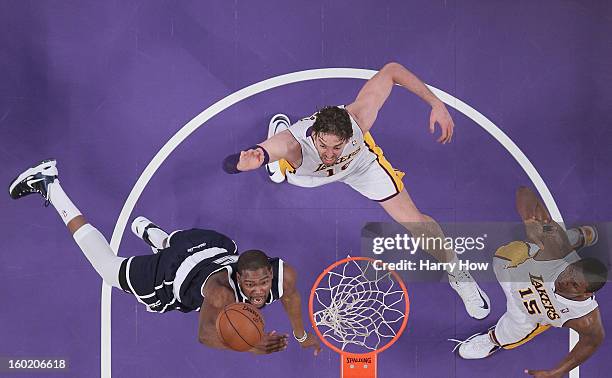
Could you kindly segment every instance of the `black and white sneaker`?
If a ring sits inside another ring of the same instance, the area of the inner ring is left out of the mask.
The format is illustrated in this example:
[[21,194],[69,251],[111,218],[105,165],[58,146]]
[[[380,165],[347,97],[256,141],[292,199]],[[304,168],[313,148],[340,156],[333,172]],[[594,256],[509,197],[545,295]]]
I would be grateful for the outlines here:
[[[290,119],[284,114],[275,114],[271,119],[269,123],[268,138],[269,138],[283,131],[288,129],[290,125]],[[266,165],[266,169],[271,180],[276,183],[282,183],[286,178],[285,174],[281,170],[279,161],[275,161]]]
[[160,232],[164,234],[167,239],[168,235],[165,231],[145,217],[144,216],[140,216],[133,220],[131,225],[131,229],[133,233],[147,243],[155,254],[165,247],[163,246],[157,246],[150,240],[149,235],[149,231],[152,229],[156,229]]
[[56,180],[58,176],[58,171],[56,167],[56,160],[50,159],[41,162],[25,171],[12,181],[9,187],[9,193],[12,199],[18,199],[31,194],[38,193],[42,195],[46,200],[45,205],[48,205],[49,199],[48,186]]

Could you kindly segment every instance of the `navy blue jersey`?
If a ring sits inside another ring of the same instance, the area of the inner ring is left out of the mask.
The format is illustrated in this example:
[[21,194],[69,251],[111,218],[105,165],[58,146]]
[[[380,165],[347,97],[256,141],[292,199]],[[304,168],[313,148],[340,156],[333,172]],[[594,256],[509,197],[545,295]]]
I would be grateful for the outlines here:
[[[235,242],[226,236],[212,230],[192,229],[190,230],[173,232],[170,236],[168,247],[153,255],[137,256],[130,257],[123,262],[119,276],[121,286],[126,291],[135,295],[138,300],[146,306],[148,311],[161,313],[177,309],[183,312],[188,312],[199,309],[203,301],[202,289],[211,275],[223,270],[227,272],[229,286],[233,289],[237,302],[245,302],[246,298],[243,294],[236,279],[236,263],[239,257]],[[282,296],[283,261],[277,258],[271,258],[270,261],[274,269],[273,286],[266,303],[270,303]]]

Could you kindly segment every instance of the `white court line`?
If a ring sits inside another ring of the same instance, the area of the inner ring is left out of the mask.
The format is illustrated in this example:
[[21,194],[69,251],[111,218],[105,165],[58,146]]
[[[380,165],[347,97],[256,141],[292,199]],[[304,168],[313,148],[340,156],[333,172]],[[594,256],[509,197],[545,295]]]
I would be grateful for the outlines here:
[[[210,119],[229,107],[247,98],[265,91],[281,86],[310,80],[347,78],[352,79],[370,79],[377,71],[372,70],[349,68],[324,68],[295,72],[267,79],[244,88],[220,100],[199,114],[181,128],[156,154],[140,176],[127,198],[118,218],[110,243],[112,250],[117,254],[125,228],[136,203],[149,181],[162,164],[176,148],[192,133]],[[473,108],[449,94],[436,88],[429,86],[432,91],[444,102],[468,117],[478,124],[496,139],[514,158],[522,167],[536,188],[554,220],[562,224],[563,220],[558,208],[549,190],[540,175],[525,155],[508,136],[489,120]],[[101,296],[101,378],[111,378],[111,287],[103,282]],[[577,334],[571,330],[570,337],[570,350],[577,341]],[[579,378],[579,371],[576,367],[570,374],[570,378]]]

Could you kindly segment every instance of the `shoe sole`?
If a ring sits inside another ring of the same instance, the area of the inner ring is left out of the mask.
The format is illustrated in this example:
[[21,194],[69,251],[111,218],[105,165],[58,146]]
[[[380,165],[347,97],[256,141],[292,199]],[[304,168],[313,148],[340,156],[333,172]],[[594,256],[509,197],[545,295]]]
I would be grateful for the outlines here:
[[280,113],[275,115],[271,118],[271,119],[269,123],[268,134],[268,138],[269,138],[276,134],[276,131],[278,127],[278,121],[282,119],[282,120],[286,121],[287,127],[291,125],[289,117],[284,114]]
[[[131,228],[132,233],[138,237],[141,238],[143,238],[138,234],[136,225],[142,223],[144,223],[144,221],[148,222],[147,225],[152,224],[153,224],[149,219],[143,216],[139,216],[132,221]],[[143,230],[143,234],[144,233],[144,229],[146,229],[146,224]]]
[[496,352],[500,349],[500,347],[496,347],[498,348],[495,348],[491,351],[485,356],[481,357],[466,357],[461,354],[461,349],[459,348],[458,352],[457,352],[460,357],[466,360],[473,360],[482,359],[486,358],[490,356]]
[[584,247],[590,247],[594,245],[598,242],[598,232],[596,228],[591,226],[583,226],[579,227],[584,236],[587,233],[581,230],[588,229],[590,229],[593,236],[593,239],[589,242],[586,241],[586,236],[585,238],[585,242]]
[[15,199],[12,194],[14,188],[26,178],[30,176],[40,172],[45,169],[56,166],[56,159],[48,159],[42,161],[35,166],[33,166],[22,173],[14,179],[11,183],[9,187],[9,194],[11,198]]

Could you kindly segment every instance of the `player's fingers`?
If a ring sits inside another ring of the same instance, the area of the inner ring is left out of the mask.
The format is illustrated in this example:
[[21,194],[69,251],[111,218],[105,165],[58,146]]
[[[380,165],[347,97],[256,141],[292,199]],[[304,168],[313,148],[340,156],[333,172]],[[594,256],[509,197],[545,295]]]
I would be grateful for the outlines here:
[[285,344],[287,343],[287,339],[284,335],[280,335],[276,334],[269,337],[268,338],[268,344]]
[[449,127],[449,134],[446,142],[449,143],[452,141],[452,137],[454,133],[454,124],[451,119]]
[[287,339],[287,336],[282,334],[270,333],[268,336],[269,339],[272,340],[276,341],[285,340]]
[[429,130],[432,135],[435,131],[435,118],[432,116],[431,115],[429,122]]
[[273,351],[281,350],[287,346],[287,343],[282,341],[283,340],[276,340],[276,341],[269,344],[268,345],[268,349],[272,350]]
[[255,149],[257,150],[252,150],[251,157],[259,163],[263,162],[264,157],[263,152],[259,149]]
[[437,140],[437,142],[442,143],[443,143],[446,138],[447,138],[448,132],[448,127],[446,126],[441,125],[441,130],[442,132],[440,136]]
[[279,339],[275,337],[267,337],[265,341],[264,342],[265,345],[270,345],[277,344],[279,341]]
[[286,349],[286,345],[280,344],[275,344],[273,345],[267,347],[269,348],[266,348],[268,352],[268,353],[272,353],[281,351]]
[[451,134],[451,130],[450,126],[447,126],[445,129],[445,136],[444,141],[443,143],[445,144],[449,142]]

